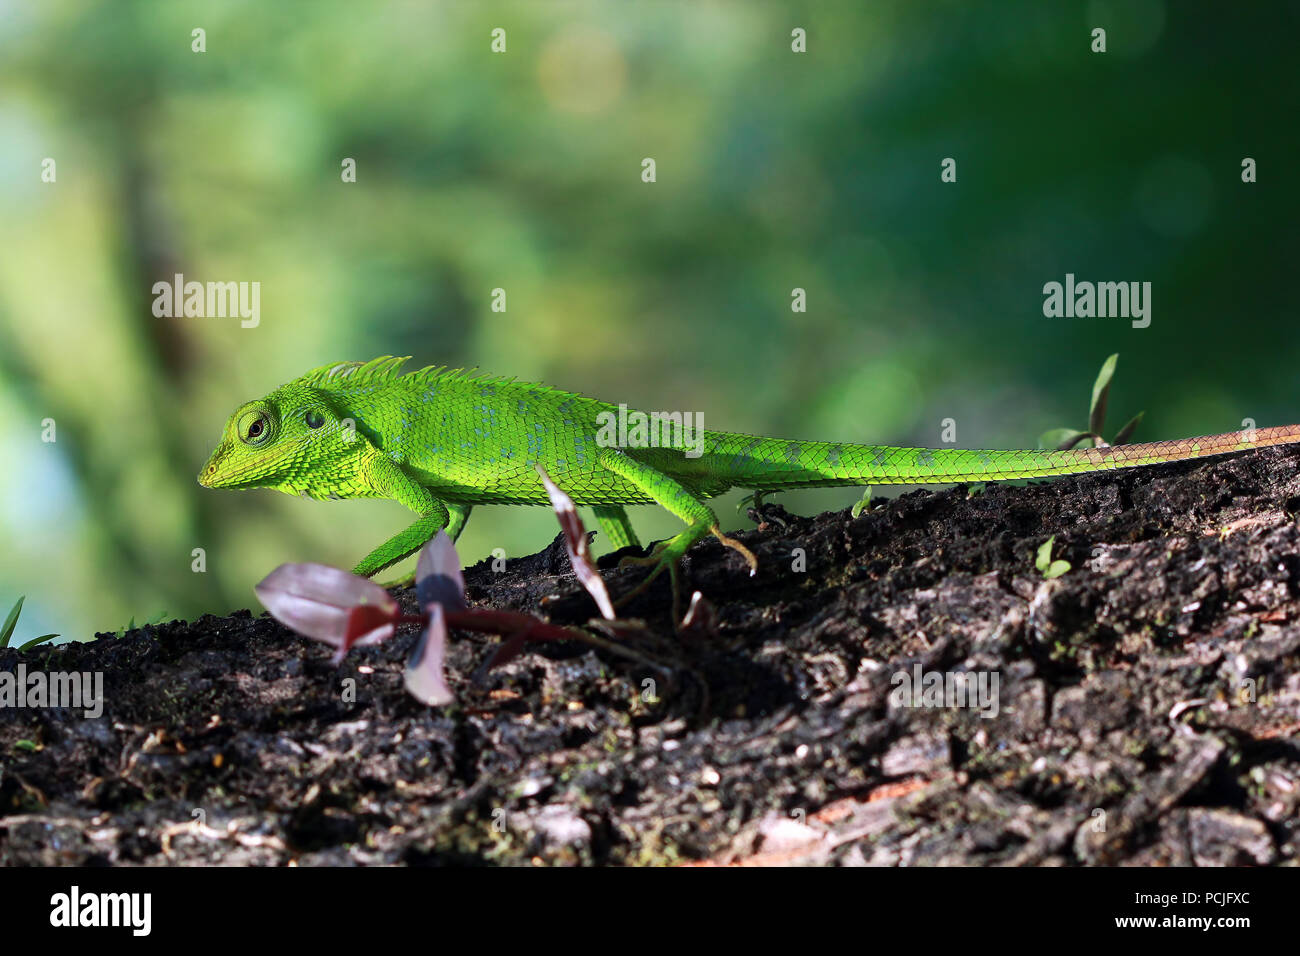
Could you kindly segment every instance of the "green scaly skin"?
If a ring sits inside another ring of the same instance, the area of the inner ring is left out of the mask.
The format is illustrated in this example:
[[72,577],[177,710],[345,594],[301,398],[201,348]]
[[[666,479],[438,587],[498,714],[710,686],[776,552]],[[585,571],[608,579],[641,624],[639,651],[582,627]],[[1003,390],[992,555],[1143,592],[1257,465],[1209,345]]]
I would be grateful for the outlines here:
[[658,503],[683,521],[687,529],[657,547],[649,558],[628,560],[653,566],[648,581],[667,568],[676,594],[676,563],[693,544],[709,533],[744,557],[753,573],[755,558],[744,546],[724,535],[705,500],[735,487],[755,490],[888,484],[928,484],[1044,477],[1159,464],[1300,441],[1300,426],[1267,428],[1180,440],[1072,450],[991,450],[935,449],[773,439],[710,430],[703,433],[702,455],[689,457],[681,440],[674,447],[606,448],[598,441],[598,414],[619,411],[616,405],[544,386],[433,367],[401,374],[406,358],[381,357],[366,363],[337,363],[319,368],[236,410],[198,481],[210,488],[269,488],[314,498],[392,498],[419,515],[414,523],[373,550],[354,570],[369,577],[416,552],[441,528],[458,537],[473,506],[480,504],[549,505],[549,499],[536,468],[540,466],[577,504],[593,506],[601,527],[616,547],[638,544],[623,505]]

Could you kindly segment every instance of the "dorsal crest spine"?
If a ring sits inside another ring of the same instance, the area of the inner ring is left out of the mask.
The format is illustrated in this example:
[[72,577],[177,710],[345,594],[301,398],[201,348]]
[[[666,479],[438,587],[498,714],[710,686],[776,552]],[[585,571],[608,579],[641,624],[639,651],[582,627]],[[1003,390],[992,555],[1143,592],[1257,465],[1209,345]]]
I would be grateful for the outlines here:
[[[450,369],[445,366],[428,366],[405,373],[401,370],[411,356],[381,356],[366,362],[336,362],[313,369],[297,379],[295,383],[329,390],[344,385],[350,388],[395,383],[399,381],[416,386],[429,384],[437,380],[457,379],[479,385],[502,385],[516,382],[515,376],[477,375],[477,369]],[[537,385],[538,391],[556,391],[547,386]]]

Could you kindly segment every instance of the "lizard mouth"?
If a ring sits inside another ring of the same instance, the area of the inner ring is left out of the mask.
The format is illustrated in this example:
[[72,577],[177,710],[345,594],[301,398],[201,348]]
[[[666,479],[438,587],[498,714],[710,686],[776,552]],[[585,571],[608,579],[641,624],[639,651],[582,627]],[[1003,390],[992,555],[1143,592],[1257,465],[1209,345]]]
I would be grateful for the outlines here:
[[230,448],[228,443],[221,444],[214,452],[198,476],[198,481],[201,486],[209,488],[241,488],[262,487],[274,482],[278,474],[274,466],[276,462],[291,457],[293,452],[309,439],[305,437],[282,443],[260,457],[229,462]]
[[231,479],[231,475],[222,473],[221,465],[223,460],[227,457],[228,449],[227,444],[222,444],[215,450],[198,476],[198,481],[201,486],[209,488],[218,488],[227,486]]

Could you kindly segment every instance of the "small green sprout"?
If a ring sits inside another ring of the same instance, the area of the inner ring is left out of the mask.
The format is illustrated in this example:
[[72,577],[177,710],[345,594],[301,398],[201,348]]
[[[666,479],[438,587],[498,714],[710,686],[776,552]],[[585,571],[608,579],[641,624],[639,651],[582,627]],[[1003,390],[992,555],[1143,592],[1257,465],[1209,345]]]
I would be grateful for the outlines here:
[[871,503],[873,488],[869,486],[865,490],[860,500],[854,504],[851,510],[851,514],[854,519],[858,518],[864,510],[869,510]]
[[1051,555],[1055,540],[1055,535],[1051,535],[1037,550],[1036,559],[1036,569],[1047,579],[1053,579],[1061,576],[1070,570],[1072,566],[1069,562],[1062,560],[1052,560]]
[[1039,448],[1054,448],[1058,450],[1068,450],[1083,442],[1088,442],[1087,447],[1105,447],[1127,443],[1146,413],[1140,412],[1126,423],[1115,435],[1109,444],[1102,436],[1107,409],[1109,392],[1118,359],[1118,353],[1109,356],[1103,365],[1094,384],[1090,408],[1088,429],[1083,431],[1067,428],[1052,429],[1039,436],[1038,442]]
[[[8,648],[25,600],[25,595],[19,598],[9,613],[0,629],[0,648]],[[36,638],[19,646],[18,650],[25,651],[35,647],[40,644],[61,636],[57,634],[48,634]]]
[[119,639],[125,637],[126,634],[137,629],[137,627],[141,628],[161,625],[168,619],[168,612],[162,611],[151,618],[141,621],[138,626],[134,616],[131,617],[128,623],[114,632],[114,636]]

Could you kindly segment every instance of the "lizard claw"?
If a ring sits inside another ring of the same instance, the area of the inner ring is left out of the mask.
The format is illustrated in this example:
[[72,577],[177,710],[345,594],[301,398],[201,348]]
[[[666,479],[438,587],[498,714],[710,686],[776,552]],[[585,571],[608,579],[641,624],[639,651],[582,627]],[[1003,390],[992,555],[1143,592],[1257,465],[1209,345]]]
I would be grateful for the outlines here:
[[757,560],[751,551],[738,541],[723,534],[716,525],[709,529],[711,534],[722,544],[740,554],[745,560],[749,567],[750,577],[756,573],[758,565]]

